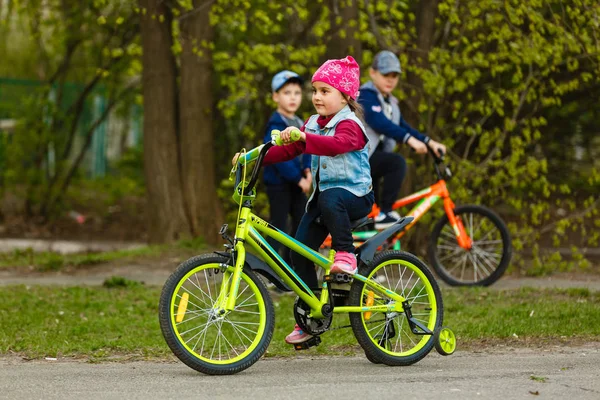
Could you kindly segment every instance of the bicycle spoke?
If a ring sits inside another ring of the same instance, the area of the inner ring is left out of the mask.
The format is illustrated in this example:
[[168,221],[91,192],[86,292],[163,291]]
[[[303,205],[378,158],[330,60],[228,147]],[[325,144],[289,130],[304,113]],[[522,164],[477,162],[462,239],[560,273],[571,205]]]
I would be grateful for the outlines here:
[[[223,336],[223,340],[228,344],[231,349],[236,354],[234,355],[239,356],[239,354],[233,345],[228,341],[226,336],[224,334]],[[228,349],[226,354],[228,357],[229,359],[230,357],[231,359],[229,350]]]
[[497,244],[501,244],[504,242],[500,239],[495,239],[493,240],[478,240],[473,242],[477,244],[478,245],[482,245]]
[[[204,303],[207,307],[212,308],[212,301],[208,303],[206,302],[201,298],[196,295],[196,294],[186,287],[182,285],[182,287],[181,288],[187,292],[187,293],[203,303]],[[201,288],[197,287],[201,292],[202,293],[204,293]],[[192,281],[191,284],[195,286],[195,285]],[[179,298],[180,297],[182,296],[178,294]]]
[[485,271],[486,274],[487,272],[487,276],[491,275],[495,269],[494,265],[487,259],[476,252],[473,252],[473,258],[476,259],[478,258],[482,260],[481,267],[481,269]]
[[[203,331],[203,335],[200,335],[203,337],[202,342],[200,353],[201,354],[203,354],[205,339],[206,341],[206,338],[207,332],[212,323],[209,322]],[[199,337],[194,346],[193,349],[195,351],[197,345],[200,339],[200,337]]]
[[233,324],[230,320],[226,319],[226,321],[230,323],[236,332],[238,332],[242,335],[243,335],[251,344],[253,340],[248,337],[245,333],[241,331],[242,330],[238,328],[234,322]]
[[478,247],[473,248],[473,250],[481,256],[490,259],[497,261],[501,260],[502,255],[495,252],[490,252],[482,249]]
[[252,341],[238,329],[237,328],[236,326],[226,319],[227,323],[228,321],[232,327],[234,332],[237,336],[242,346],[244,346],[244,350],[245,350],[249,347],[245,344],[244,345],[244,341],[240,335],[240,333],[248,340],[251,345]]
[[[204,308],[188,299],[188,305],[191,305],[195,307],[200,310],[205,310],[212,309],[212,305],[207,303],[203,302],[205,307],[207,308]],[[196,298],[200,299],[191,292],[188,290],[184,288],[187,292]],[[177,298],[181,299],[182,297],[181,295],[177,294]],[[176,315],[177,313],[178,312],[174,312],[173,315]],[[189,312],[193,312],[191,311],[186,311]]]

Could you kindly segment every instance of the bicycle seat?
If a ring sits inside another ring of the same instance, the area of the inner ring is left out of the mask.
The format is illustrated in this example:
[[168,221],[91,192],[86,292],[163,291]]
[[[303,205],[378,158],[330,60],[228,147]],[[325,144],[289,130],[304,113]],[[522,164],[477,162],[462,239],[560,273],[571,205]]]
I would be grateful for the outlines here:
[[[359,219],[350,221],[351,229],[351,230],[355,230],[364,226],[370,223],[371,219],[367,216],[366,216]],[[321,216],[320,216],[315,219],[315,223],[320,224],[322,225],[322,221]]]
[[351,230],[355,230],[364,226],[370,223],[371,221],[369,217],[367,216],[364,217],[356,220],[350,221],[351,229]]

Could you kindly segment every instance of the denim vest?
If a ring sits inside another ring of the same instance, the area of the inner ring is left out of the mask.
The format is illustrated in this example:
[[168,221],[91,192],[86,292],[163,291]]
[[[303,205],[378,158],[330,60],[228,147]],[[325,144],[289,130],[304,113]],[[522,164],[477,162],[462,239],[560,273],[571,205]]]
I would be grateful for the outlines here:
[[335,115],[323,129],[320,128],[317,122],[319,114],[311,116],[306,124],[305,129],[305,133],[318,134],[324,136],[333,136],[338,123],[344,120],[349,119],[357,123],[365,135],[366,143],[365,147],[361,150],[354,151],[337,155],[333,157],[312,155],[311,166],[311,171],[314,178],[312,184],[313,188],[313,192],[308,202],[312,201],[317,184],[316,180],[318,175],[319,179],[318,186],[321,192],[333,188],[342,188],[359,197],[367,195],[372,189],[368,150],[370,145],[369,139],[366,135],[365,128],[362,123],[349,108],[349,106],[346,106]]
[[[381,141],[383,142],[383,146],[382,150],[386,152],[393,152],[397,142],[393,139],[379,134],[367,125],[366,129],[366,133],[371,142],[371,147],[369,153],[371,156]],[[390,94],[389,98],[392,109],[392,116],[391,121],[398,126],[400,124],[401,114],[397,98]],[[385,101],[383,96],[379,90],[375,86],[371,80],[359,88],[362,90],[371,90],[376,92],[380,104],[383,105]]]

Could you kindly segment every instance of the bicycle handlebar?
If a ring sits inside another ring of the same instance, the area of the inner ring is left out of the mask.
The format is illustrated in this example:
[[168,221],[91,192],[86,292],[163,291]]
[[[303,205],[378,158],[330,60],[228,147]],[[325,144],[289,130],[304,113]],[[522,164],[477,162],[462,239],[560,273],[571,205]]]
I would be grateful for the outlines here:
[[438,157],[435,151],[427,143],[426,145],[429,153],[434,159],[434,167],[439,180],[446,178],[449,179],[453,176],[451,172],[447,165],[444,168],[443,174],[440,170],[439,164],[443,164],[445,155],[443,149],[438,147],[437,151],[441,155]]
[[440,155],[438,158],[438,156],[431,146],[427,143],[426,142],[426,146],[428,150],[428,153],[433,157],[436,164],[438,164],[442,163],[444,159],[444,155],[445,155],[442,149],[443,148],[438,148],[437,150]]
[[[273,144],[279,146],[287,144],[282,141],[280,136],[281,132],[278,130],[272,130],[271,132],[271,136]],[[291,137],[291,141],[294,142],[298,141],[301,137],[301,133],[300,130],[296,129],[291,131],[290,135]]]
[[[271,147],[289,144],[282,141],[280,136],[281,132],[278,130],[272,130],[271,135],[272,141],[258,146],[248,152],[243,156],[238,157],[236,164],[230,173],[230,179],[235,171],[235,179],[234,190],[237,190],[243,178],[243,174],[242,167],[244,167],[252,161],[256,160],[254,167],[247,185],[243,189],[243,194],[246,195],[250,194],[256,183],[260,169],[262,166],[262,162],[267,152]],[[301,137],[301,133],[297,128],[291,132],[291,142],[297,142]]]

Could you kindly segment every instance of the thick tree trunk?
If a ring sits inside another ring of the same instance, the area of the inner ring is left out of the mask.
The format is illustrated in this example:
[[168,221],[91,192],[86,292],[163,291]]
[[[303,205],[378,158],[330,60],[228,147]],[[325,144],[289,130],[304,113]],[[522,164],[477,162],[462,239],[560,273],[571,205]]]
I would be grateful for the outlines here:
[[141,14],[141,33],[143,52],[143,60],[144,134],[144,164],[148,201],[147,217],[149,230],[149,238],[151,242],[167,242],[190,236],[191,230],[186,217],[178,163],[177,107],[176,70],[171,47],[172,41],[170,12],[162,0],[140,0],[140,7],[146,12]]
[[351,55],[360,63],[362,59],[362,51],[361,42],[355,36],[359,26],[359,13],[357,0],[329,0],[330,14],[330,24],[331,22],[330,36],[327,47],[327,52],[326,54],[328,59],[334,58],[338,59]]
[[[435,35],[435,20],[438,14],[438,6],[441,0],[423,0],[418,3],[415,24],[417,34],[416,43],[416,52],[413,53],[409,61],[415,66],[423,68],[428,68],[429,64],[428,59],[428,54],[433,44],[433,39]],[[421,77],[414,73],[409,73],[407,79],[411,87],[416,88],[416,93],[409,98],[409,108],[402,110],[407,121],[417,128],[418,121],[418,106],[422,96],[422,91],[423,85]]]
[[[435,20],[438,14],[438,10],[439,0],[421,0],[418,4],[416,14],[415,26],[417,34],[416,44],[417,50],[411,54],[409,62],[421,68],[429,68],[428,54],[431,49],[435,35]],[[414,127],[419,129],[419,118],[418,107],[422,97],[423,91],[423,83],[421,77],[414,73],[408,73],[407,78],[410,87],[415,88],[415,92],[409,97],[407,105],[402,108],[404,118]],[[425,156],[425,158],[417,159],[417,165],[413,164],[409,169],[401,190],[401,196],[407,195],[432,183],[427,177],[424,181],[423,176],[417,176],[416,169],[420,162],[431,163],[429,156]],[[426,237],[428,233],[424,226],[419,225],[415,227],[415,232],[408,238],[407,247],[422,250],[424,249],[423,243],[426,243]],[[407,158],[414,157],[409,150],[405,148],[403,152]]]
[[[181,21],[181,37],[182,45],[180,77],[180,138],[181,172],[184,196],[188,216],[194,235],[202,235],[208,243],[215,244],[221,240],[218,234],[218,229],[223,220],[223,211],[217,195],[215,177],[215,159],[212,117],[212,51],[202,43],[212,43],[213,33],[209,20],[210,7],[195,13]],[[194,8],[198,8],[203,1],[193,0]]]
[[[409,61],[412,65],[422,68],[428,68],[428,54],[433,44],[433,40],[435,33],[435,19],[438,14],[438,8],[439,0],[423,0],[417,5],[415,25],[417,36],[417,50],[413,52]],[[422,97],[423,83],[421,77],[414,73],[409,72],[406,77],[410,87],[414,88],[415,92],[410,95],[407,102],[402,108],[403,117],[415,128],[419,130],[419,118],[418,107]],[[401,195],[407,195],[423,185],[422,179],[416,177],[414,165],[408,171],[401,191]],[[403,154],[407,157],[411,157],[409,149],[404,149]]]

